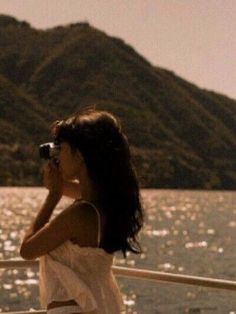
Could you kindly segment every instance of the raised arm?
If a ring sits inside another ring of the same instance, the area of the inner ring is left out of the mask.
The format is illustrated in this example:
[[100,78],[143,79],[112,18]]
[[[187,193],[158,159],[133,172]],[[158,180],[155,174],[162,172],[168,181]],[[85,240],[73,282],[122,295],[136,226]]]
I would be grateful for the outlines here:
[[44,182],[47,182],[47,185],[49,192],[44,203],[41,208],[34,220],[32,224],[31,224],[26,232],[21,246],[20,253],[21,256],[26,259],[32,259],[35,257],[33,247],[34,249],[35,242],[30,240],[34,239],[36,234],[41,234],[41,230],[47,228],[47,223],[48,223],[53,211],[60,200],[62,196],[62,188],[63,190],[62,181],[62,176],[53,162],[49,161],[44,167]]
[[[62,176],[61,175],[60,182],[61,180],[62,190],[62,194],[73,199],[80,199],[81,197],[81,193],[80,184],[79,182],[67,181],[63,180]],[[50,185],[50,180],[48,174],[48,169],[47,164],[45,164],[43,170],[43,171],[48,175],[44,176],[44,185],[48,190]],[[58,178],[59,180],[59,177]]]
[[97,231],[96,225],[98,224],[97,215],[93,207],[87,203],[83,203],[75,202],[67,208],[58,214],[55,218],[48,222],[50,216],[58,201],[57,195],[55,198],[49,192],[49,195],[40,211],[24,237],[20,250],[20,255],[27,260],[31,260],[46,254],[64,243],[64,242],[73,238],[77,238],[80,246],[97,246]]
[[[55,195],[49,192],[49,193],[42,207],[34,220],[27,230],[23,239],[20,250],[20,255],[25,259],[33,259],[39,256],[40,255],[35,255],[35,249],[38,250],[42,245],[33,241],[35,237],[35,235],[40,234],[41,234],[43,229],[47,229],[46,227],[48,223],[53,211],[60,200],[60,196],[55,194]],[[43,246],[45,247],[45,243],[49,242],[47,241],[46,240]],[[60,231],[59,233],[56,234],[60,234]]]

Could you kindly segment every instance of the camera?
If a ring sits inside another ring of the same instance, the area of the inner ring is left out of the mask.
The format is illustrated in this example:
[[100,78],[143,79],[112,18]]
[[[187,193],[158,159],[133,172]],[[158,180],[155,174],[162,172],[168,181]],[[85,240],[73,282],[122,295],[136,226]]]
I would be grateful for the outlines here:
[[50,143],[44,143],[39,146],[39,154],[40,158],[45,159],[55,159],[53,160],[58,161],[58,158],[60,150],[60,145],[57,144],[53,142],[48,142]]

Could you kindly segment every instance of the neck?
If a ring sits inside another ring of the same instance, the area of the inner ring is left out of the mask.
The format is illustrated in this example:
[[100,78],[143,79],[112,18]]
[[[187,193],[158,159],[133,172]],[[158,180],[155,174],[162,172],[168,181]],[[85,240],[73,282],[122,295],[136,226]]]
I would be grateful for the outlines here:
[[79,179],[80,184],[81,194],[82,199],[89,201],[96,204],[98,198],[97,195],[97,191],[96,187],[94,183],[90,178],[87,173],[81,173]]

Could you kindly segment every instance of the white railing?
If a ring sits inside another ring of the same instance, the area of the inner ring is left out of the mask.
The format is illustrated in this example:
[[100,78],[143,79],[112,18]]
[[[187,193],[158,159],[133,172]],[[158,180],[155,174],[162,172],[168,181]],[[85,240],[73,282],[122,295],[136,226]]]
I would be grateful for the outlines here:
[[[161,281],[169,282],[173,283],[182,284],[202,286],[212,288],[231,290],[236,291],[236,281],[234,281],[219,279],[203,277],[195,276],[184,275],[154,271],[144,269],[130,268],[124,267],[114,266],[112,267],[114,275],[119,276],[140,279],[144,280]],[[0,269],[10,269],[34,267],[40,266],[38,260],[31,261],[19,260],[4,260],[0,262]],[[7,312],[13,314],[28,314],[32,312],[26,311],[22,312]],[[33,313],[40,314],[44,314],[47,312],[42,310],[40,311],[34,311]],[[0,314],[4,314],[3,312]]]

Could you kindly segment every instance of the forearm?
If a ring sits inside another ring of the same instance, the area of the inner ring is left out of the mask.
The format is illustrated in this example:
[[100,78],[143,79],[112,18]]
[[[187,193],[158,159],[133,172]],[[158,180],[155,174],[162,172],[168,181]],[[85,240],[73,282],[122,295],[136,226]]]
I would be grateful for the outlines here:
[[61,197],[55,194],[53,194],[49,192],[42,207],[38,213],[35,219],[27,231],[23,240],[23,242],[30,238],[32,236],[48,222],[51,216],[53,211],[60,200]]
[[78,199],[81,198],[80,185],[80,183],[73,182],[67,181],[63,183],[63,195],[67,196],[74,199]]

